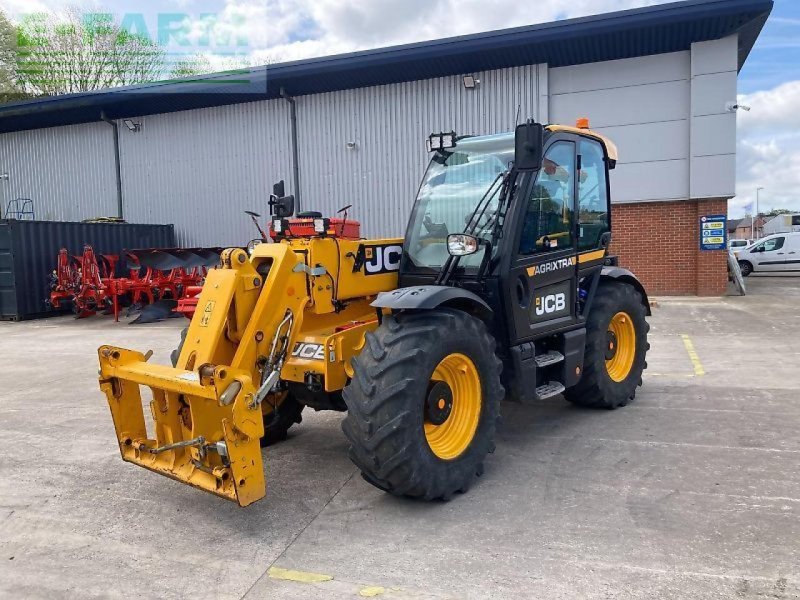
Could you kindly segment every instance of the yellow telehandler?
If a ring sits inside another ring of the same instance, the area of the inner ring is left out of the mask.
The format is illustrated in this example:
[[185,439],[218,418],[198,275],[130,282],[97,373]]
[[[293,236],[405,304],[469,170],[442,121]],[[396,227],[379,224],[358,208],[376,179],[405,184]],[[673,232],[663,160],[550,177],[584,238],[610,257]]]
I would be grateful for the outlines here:
[[[100,387],[108,398],[122,459],[247,506],[266,495],[261,444],[282,440],[305,408],[347,411],[342,427],[350,446],[349,456],[369,483],[392,494],[428,499],[446,499],[467,489],[482,472],[486,453],[492,452],[501,399],[530,402],[560,395],[579,406],[614,409],[632,400],[646,364],[649,303],[641,283],[607,254],[611,236],[609,171],[616,165],[617,151],[613,143],[580,120],[577,127],[524,123],[508,134],[458,137],[454,132],[431,135],[426,144],[432,156],[413,205],[405,239],[349,240],[318,213],[302,213],[314,232],[293,235],[294,200],[277,187],[271,199],[271,231],[277,242],[225,250],[219,266],[208,273],[193,317],[170,366],[148,363],[149,354],[110,346],[99,347]],[[151,420],[145,417],[141,388],[150,389],[149,408]]]

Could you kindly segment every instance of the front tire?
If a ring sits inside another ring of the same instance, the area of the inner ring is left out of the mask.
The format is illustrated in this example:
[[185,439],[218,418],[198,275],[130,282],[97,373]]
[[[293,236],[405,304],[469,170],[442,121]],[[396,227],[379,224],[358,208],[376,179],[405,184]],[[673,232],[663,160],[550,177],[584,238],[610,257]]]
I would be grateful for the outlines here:
[[646,353],[649,348],[647,337],[649,326],[646,320],[646,311],[641,294],[630,284],[616,282],[601,284],[598,288],[587,322],[586,343],[582,376],[577,384],[565,391],[564,396],[570,402],[581,407],[613,409],[624,406],[635,397],[636,388],[642,384],[642,375],[646,365]]
[[379,329],[367,334],[363,351],[353,361],[354,377],[342,393],[349,412],[341,425],[350,445],[349,455],[366,481],[391,494],[426,499],[448,499],[456,492],[465,492],[475,477],[482,475],[485,456],[494,450],[494,437],[503,390],[500,380],[501,364],[495,354],[495,341],[482,321],[462,311],[444,308],[423,312],[385,316]]
[[753,265],[748,261],[739,261],[739,266],[743,277],[748,277],[753,271]]

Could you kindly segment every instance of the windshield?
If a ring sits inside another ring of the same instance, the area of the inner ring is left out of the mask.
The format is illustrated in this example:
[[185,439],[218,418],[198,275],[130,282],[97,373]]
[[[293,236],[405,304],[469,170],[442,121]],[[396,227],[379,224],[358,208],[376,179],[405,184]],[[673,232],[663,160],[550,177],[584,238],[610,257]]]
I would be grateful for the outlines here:
[[[414,266],[426,268],[441,268],[448,258],[446,239],[448,234],[464,232],[474,211],[488,190],[492,190],[485,200],[486,210],[480,209],[474,220],[478,222],[470,233],[476,237],[488,239],[496,222],[496,215],[499,204],[501,181],[498,177],[508,170],[514,156],[514,133],[467,138],[458,141],[452,153],[436,154],[429,165],[420,188],[406,238],[406,250]],[[459,267],[478,268],[483,258],[483,250],[472,255],[461,257]]]

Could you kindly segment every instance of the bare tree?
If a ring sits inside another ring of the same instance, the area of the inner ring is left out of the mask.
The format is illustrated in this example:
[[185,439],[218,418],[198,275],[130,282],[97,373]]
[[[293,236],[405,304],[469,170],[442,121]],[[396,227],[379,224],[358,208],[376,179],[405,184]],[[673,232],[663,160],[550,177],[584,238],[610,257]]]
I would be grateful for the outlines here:
[[73,7],[61,15],[39,14],[27,17],[18,27],[18,73],[25,90],[35,95],[55,95],[144,83],[160,79],[163,75],[165,54],[162,48],[146,37],[122,30],[111,14],[95,13],[82,13]]

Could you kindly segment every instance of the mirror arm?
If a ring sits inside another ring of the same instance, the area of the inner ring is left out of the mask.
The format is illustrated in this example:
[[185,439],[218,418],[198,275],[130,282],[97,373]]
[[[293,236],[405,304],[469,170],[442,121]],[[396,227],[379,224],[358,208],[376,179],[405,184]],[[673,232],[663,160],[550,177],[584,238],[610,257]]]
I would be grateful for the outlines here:
[[484,276],[491,258],[493,247],[492,242],[488,240],[481,239],[480,241],[484,244],[484,255],[478,270],[477,279],[480,281]]

